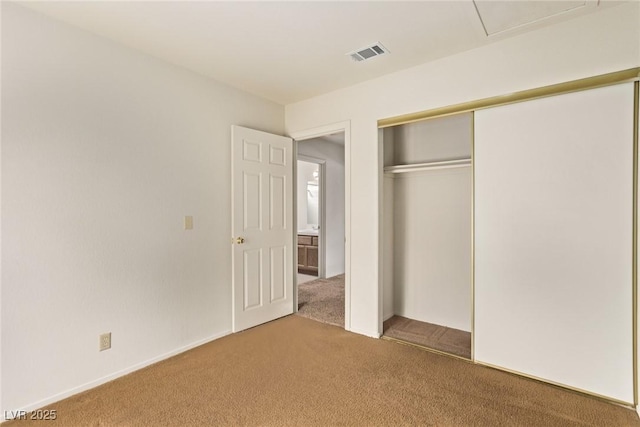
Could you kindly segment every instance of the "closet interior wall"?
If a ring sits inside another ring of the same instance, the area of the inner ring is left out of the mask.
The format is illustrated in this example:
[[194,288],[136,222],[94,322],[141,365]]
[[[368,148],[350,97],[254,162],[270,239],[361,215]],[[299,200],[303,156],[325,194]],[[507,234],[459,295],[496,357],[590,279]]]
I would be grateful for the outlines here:
[[[384,321],[396,315],[411,319],[470,332],[472,325],[471,249],[472,228],[472,169],[470,163],[473,135],[473,112],[433,119],[387,128],[383,132],[384,172],[383,218],[384,222],[383,313]],[[462,159],[459,165],[437,163]]]

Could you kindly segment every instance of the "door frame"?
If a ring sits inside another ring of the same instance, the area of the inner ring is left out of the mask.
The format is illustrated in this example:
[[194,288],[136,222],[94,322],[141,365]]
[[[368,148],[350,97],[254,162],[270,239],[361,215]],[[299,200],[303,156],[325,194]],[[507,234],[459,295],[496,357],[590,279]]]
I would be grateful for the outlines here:
[[[325,249],[326,235],[326,201],[326,160],[305,155],[297,154],[296,165],[297,166],[297,161],[302,161],[318,165],[318,183],[319,187],[318,196],[319,200],[318,213],[318,222],[319,228],[318,235],[319,239],[318,244],[318,278],[325,278],[326,274],[326,255],[324,249]],[[295,173],[296,179],[296,183],[298,182],[297,167],[296,169]],[[293,209],[297,211],[297,199]],[[296,189],[296,197],[297,195],[297,187]]]
[[[351,153],[351,121],[342,121],[309,129],[291,132],[289,134],[294,141],[294,155],[297,160],[297,142],[305,140],[325,136],[339,132],[344,132],[345,199],[345,303],[345,330],[351,331]],[[293,296],[294,312],[297,312],[298,303],[297,290],[297,251],[293,251],[294,253],[293,265],[296,270],[294,276],[294,283],[296,290]],[[294,187],[293,202],[297,207],[297,189]],[[297,161],[296,162],[294,173],[297,178]],[[294,227],[297,227],[297,218],[294,218]]]

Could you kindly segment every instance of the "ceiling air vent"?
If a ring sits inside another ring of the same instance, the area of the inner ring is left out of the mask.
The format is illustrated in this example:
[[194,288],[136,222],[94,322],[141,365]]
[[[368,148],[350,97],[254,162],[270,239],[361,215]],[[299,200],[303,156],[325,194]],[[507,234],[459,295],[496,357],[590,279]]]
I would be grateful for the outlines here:
[[357,50],[353,52],[348,53],[352,60],[359,62],[366,60],[385,54],[390,52],[380,43],[378,42],[374,44]]

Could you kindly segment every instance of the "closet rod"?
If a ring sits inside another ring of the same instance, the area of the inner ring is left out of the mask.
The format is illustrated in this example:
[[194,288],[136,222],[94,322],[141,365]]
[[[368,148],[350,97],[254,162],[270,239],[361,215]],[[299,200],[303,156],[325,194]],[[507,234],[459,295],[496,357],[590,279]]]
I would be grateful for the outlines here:
[[416,164],[389,166],[384,168],[384,173],[404,173],[422,171],[426,170],[445,169],[467,167],[471,166],[471,158],[461,159],[444,161],[428,162]]

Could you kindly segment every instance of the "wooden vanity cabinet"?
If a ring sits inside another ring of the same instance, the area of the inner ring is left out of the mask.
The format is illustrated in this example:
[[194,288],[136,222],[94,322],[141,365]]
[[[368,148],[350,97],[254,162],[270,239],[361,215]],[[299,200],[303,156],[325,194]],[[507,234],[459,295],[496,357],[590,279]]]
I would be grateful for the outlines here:
[[298,235],[298,272],[300,273],[318,276],[318,236],[304,235]]

